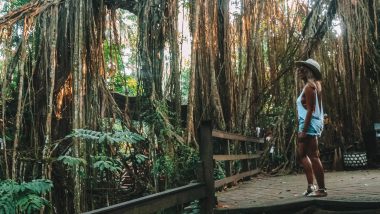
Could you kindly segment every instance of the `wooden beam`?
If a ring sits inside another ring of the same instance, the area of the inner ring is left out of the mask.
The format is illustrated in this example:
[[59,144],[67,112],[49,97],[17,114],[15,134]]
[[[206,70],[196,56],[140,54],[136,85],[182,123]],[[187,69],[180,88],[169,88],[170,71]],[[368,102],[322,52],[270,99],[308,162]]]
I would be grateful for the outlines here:
[[215,181],[215,188],[217,188],[229,183],[236,182],[246,177],[247,177],[260,173],[260,169],[256,169],[254,170],[253,170],[237,174],[220,180]]
[[215,130],[212,130],[212,136],[215,137],[224,139],[235,140],[249,142],[260,143],[264,143],[264,138],[247,137],[239,134],[228,133],[223,131],[217,130],[213,129]]
[[171,207],[206,197],[206,191],[205,184],[199,183],[193,183],[185,186],[180,187],[140,198],[117,204],[107,207],[91,211],[84,213],[85,214],[99,214],[103,213],[112,214],[120,214],[124,213],[133,214],[137,214],[154,213],[163,209]]
[[262,153],[261,151],[260,153],[256,154],[251,154],[235,155],[213,155],[213,159],[217,161],[221,161],[230,160],[228,161],[235,160],[239,160],[252,159],[256,159],[260,157]]

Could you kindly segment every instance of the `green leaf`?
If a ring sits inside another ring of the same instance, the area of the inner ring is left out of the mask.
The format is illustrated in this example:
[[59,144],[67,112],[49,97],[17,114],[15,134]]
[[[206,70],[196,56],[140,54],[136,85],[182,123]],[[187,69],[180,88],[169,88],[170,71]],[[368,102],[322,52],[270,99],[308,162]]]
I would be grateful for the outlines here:
[[102,171],[108,171],[113,173],[117,173],[122,171],[121,164],[121,162],[116,160],[108,159],[110,160],[102,160],[96,161],[93,165],[94,168],[99,170]]
[[1,197],[0,200],[0,213],[4,213],[8,214],[8,213],[10,214],[15,213],[15,208],[16,210],[15,204],[12,197]]
[[16,205],[17,209],[21,212],[33,213],[35,211],[39,211],[43,206],[51,204],[47,200],[37,195],[31,194],[30,194],[21,198],[17,201]]
[[53,186],[53,185],[52,181],[44,179],[38,179],[27,183],[23,183],[22,186],[25,186],[25,190],[29,190],[34,193],[39,194],[43,194],[51,191],[51,189]]
[[100,144],[110,144],[131,143],[136,143],[145,140],[145,138],[139,134],[128,131],[117,131],[113,133],[103,132],[99,132],[90,130],[82,129],[74,129],[72,134],[66,136],[66,138],[77,138],[87,140],[94,141]]
[[47,193],[52,190],[53,185],[52,181],[45,179],[37,179],[30,182],[24,182],[20,184],[12,180],[0,181],[0,213],[11,213],[9,214],[18,213],[34,213],[40,210],[44,206],[50,206],[50,202],[43,198],[41,194]]
[[106,141],[107,139],[106,140],[107,136],[108,135],[102,135],[99,139],[99,143],[102,143],[100,144],[104,143],[108,142]]
[[62,163],[71,167],[79,165],[84,165],[86,164],[86,160],[82,158],[76,158],[71,156],[67,156],[66,155],[62,156],[59,156],[57,159],[57,161],[61,161],[64,162]]
[[143,163],[147,158],[148,160],[148,157],[144,155],[140,154],[137,154],[136,157],[136,159],[139,164]]

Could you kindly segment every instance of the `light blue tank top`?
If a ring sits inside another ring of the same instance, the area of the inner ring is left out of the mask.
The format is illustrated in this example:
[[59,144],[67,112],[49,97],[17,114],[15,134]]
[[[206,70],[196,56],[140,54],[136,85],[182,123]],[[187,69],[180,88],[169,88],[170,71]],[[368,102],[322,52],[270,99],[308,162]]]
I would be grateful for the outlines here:
[[[317,91],[315,89],[315,100],[316,98],[315,104],[316,102],[315,110],[312,114],[312,116],[310,124],[308,129],[306,133],[307,135],[320,136],[323,130],[323,125],[324,114],[323,110],[322,101],[320,106],[319,104]],[[305,90],[306,86],[305,86],[296,101],[298,117],[299,125],[298,132],[302,132],[304,127],[304,122],[306,117],[307,111],[303,105],[302,106],[301,100]]]

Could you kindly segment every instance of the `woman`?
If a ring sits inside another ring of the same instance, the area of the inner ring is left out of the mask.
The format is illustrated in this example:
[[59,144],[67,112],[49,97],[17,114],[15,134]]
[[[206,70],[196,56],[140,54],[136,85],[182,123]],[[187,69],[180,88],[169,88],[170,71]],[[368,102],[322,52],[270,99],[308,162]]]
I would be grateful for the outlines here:
[[[296,64],[298,67],[298,77],[303,81],[305,85],[300,95],[297,100],[298,124],[299,122],[297,149],[299,160],[303,166],[306,176],[308,184],[307,189],[304,194],[305,196],[322,197],[327,196],[324,180],[324,170],[319,157],[318,140],[317,138],[320,136],[323,129],[323,119],[324,115],[322,106],[321,81],[322,77],[319,64],[314,59],[309,59],[305,61],[297,61]],[[313,174],[315,176],[318,186],[317,190],[313,181]]]

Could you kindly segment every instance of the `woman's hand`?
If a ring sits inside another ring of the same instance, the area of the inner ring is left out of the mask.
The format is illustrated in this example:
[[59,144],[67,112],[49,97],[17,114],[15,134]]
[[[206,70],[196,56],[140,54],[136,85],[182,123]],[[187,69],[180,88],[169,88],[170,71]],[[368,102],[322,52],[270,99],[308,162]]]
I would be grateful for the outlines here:
[[298,138],[301,139],[307,138],[305,137],[307,136],[306,132],[299,132],[298,134]]

